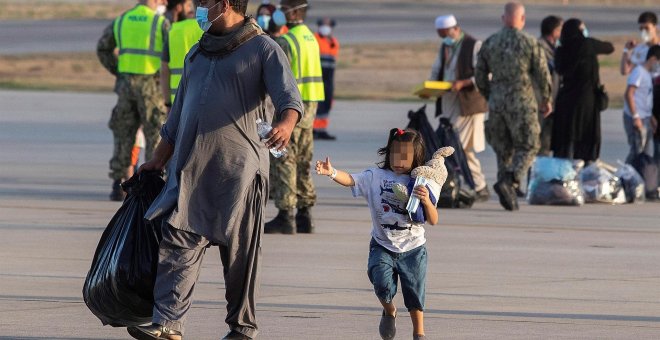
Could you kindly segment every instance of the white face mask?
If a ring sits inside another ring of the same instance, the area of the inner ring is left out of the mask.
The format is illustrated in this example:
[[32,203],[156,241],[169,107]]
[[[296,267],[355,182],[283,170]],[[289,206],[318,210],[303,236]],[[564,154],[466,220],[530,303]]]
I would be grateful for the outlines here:
[[641,40],[645,43],[647,43],[651,40],[651,36],[648,30],[644,29],[640,31],[640,36]]
[[165,5],[158,5],[155,10],[156,14],[161,16],[164,15],[167,9]]
[[321,25],[318,30],[319,34],[323,36],[330,36],[332,32],[332,28],[328,25]]

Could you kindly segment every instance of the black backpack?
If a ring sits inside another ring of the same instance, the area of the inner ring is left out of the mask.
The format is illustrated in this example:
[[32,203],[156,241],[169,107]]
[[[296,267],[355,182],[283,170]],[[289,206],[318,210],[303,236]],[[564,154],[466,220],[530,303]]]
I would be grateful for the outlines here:
[[441,190],[440,196],[438,200],[437,206],[445,208],[470,208],[473,204],[476,196],[474,191],[463,184],[462,175],[448,166],[448,174],[447,179]]
[[440,196],[438,200],[437,206],[447,208],[469,208],[473,205],[476,195],[474,189],[474,183],[470,172],[467,163],[462,146],[451,124],[447,121],[445,126],[441,121],[441,126],[435,131],[429,122],[425,111],[426,104],[416,111],[409,111],[408,116],[410,121],[407,127],[418,131],[423,138],[426,149],[426,160],[430,159],[435,151],[441,147],[446,146],[451,146],[455,149],[454,154],[446,158],[445,163],[448,173],[447,179],[441,190]]

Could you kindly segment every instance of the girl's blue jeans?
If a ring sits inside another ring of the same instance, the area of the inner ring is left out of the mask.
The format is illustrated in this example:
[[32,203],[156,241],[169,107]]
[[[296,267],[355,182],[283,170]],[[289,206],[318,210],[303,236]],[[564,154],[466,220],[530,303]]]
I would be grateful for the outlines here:
[[370,245],[370,249],[368,263],[368,275],[370,280],[374,287],[375,294],[382,300],[387,303],[391,303],[397,291],[398,282],[400,279],[404,303],[408,311],[415,310],[424,311],[426,273],[427,269],[427,252],[424,245],[403,253],[396,253],[388,250],[381,246],[372,238]]

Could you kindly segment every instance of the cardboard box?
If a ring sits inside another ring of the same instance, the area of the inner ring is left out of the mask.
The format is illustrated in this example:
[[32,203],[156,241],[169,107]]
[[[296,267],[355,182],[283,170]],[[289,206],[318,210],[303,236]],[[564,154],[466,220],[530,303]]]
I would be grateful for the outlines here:
[[442,96],[446,92],[451,90],[452,83],[443,81],[424,81],[419,85],[415,87],[413,94],[417,96],[423,95],[431,97],[438,97]]

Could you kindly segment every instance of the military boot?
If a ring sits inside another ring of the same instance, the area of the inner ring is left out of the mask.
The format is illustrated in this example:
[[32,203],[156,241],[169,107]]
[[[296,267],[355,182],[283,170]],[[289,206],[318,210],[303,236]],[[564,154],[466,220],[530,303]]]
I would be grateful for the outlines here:
[[298,209],[295,219],[296,219],[297,232],[300,233],[310,233],[310,234],[314,232],[314,225],[313,220],[311,214],[311,207],[304,207]]
[[524,198],[526,197],[526,193],[521,189],[519,184],[518,183],[514,183],[514,190],[518,198]]
[[507,210],[511,211],[518,210],[518,204],[517,197],[514,186],[514,180],[513,173],[507,172],[503,178],[497,182],[493,185],[494,191],[498,194],[500,204]]
[[513,189],[514,194],[515,192],[515,198],[513,201],[513,205],[514,209],[512,210],[519,210],[518,200],[519,196],[520,198],[524,198],[528,195],[521,189],[520,188],[521,186],[519,181],[515,180],[515,175],[514,177],[513,173],[509,173],[509,181],[511,182],[511,186]]
[[109,197],[111,201],[123,201],[126,195],[126,194],[121,187],[121,180],[115,180],[113,183],[112,187],[112,191]]
[[264,229],[264,233],[269,234],[296,234],[296,223],[293,212],[293,208],[289,210],[280,210],[277,216],[272,220],[266,223]]

